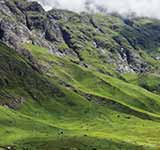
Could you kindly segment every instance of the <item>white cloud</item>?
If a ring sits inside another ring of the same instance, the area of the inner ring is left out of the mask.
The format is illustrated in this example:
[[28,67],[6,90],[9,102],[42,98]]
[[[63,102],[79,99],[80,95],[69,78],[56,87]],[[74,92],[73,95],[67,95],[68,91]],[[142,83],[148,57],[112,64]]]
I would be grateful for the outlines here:
[[[59,8],[66,9],[78,12],[83,11],[86,9],[86,5],[84,4],[88,4],[89,7],[95,10],[96,10],[97,6],[99,6],[105,8],[110,12],[117,12],[120,14],[124,15],[130,13],[136,13],[137,16],[152,17],[160,19],[160,12],[159,14],[160,8],[160,0],[35,0],[39,2],[48,10],[54,7]],[[86,3],[87,2],[89,3]]]

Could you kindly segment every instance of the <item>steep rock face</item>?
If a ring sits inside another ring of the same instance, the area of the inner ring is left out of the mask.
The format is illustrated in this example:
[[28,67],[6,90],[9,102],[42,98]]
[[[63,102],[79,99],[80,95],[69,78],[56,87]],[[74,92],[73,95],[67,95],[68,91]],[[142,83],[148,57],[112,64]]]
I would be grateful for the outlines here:
[[28,40],[29,40],[29,38],[31,34],[27,27],[24,24],[18,23],[14,21],[6,19],[2,19],[0,23],[0,28],[1,32],[3,35],[1,36],[1,40],[5,42],[10,45],[14,46],[16,48],[20,45]]
[[22,47],[27,43],[31,43],[37,45],[48,48],[48,50],[52,53],[62,57],[66,55],[70,56],[75,59],[78,59],[78,63],[85,66],[89,66],[97,68],[95,64],[93,63],[96,57],[97,63],[103,65],[113,65],[115,69],[120,72],[144,72],[150,70],[154,70],[155,66],[157,67],[156,63],[151,63],[157,61],[157,50],[160,46],[159,42],[160,22],[156,20],[151,20],[143,18],[130,20],[121,18],[119,16],[95,14],[93,15],[85,13],[77,14],[76,13],[64,10],[58,10],[54,9],[48,12],[43,9],[41,5],[36,2],[28,2],[25,0],[20,1],[18,0],[2,0],[0,3],[0,40],[21,51]]

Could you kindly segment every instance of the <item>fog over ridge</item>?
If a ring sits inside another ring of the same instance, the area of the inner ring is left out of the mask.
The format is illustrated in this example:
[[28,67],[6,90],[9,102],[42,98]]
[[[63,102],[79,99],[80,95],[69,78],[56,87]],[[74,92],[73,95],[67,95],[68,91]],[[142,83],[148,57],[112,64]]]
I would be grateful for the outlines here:
[[100,11],[114,12],[118,13],[122,15],[131,14],[135,14],[139,17],[147,17],[160,19],[160,12],[159,14],[160,6],[160,0],[35,0],[42,4],[45,9],[48,10],[52,8],[68,9],[69,10],[78,12],[85,11]]

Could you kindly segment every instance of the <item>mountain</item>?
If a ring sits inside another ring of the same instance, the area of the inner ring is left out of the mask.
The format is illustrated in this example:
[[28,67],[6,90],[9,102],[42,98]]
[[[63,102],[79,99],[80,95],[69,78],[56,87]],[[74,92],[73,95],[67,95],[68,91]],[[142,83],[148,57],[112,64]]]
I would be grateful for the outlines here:
[[160,136],[160,78],[159,74],[160,70],[160,21],[155,19],[143,18],[124,18],[116,14],[92,14],[84,12],[79,14],[66,10],[54,9],[46,12],[38,2],[28,2],[25,0],[1,0],[0,3],[0,108],[1,113],[0,118],[0,149],[23,150],[121,150],[158,150],[160,146],[159,140]]

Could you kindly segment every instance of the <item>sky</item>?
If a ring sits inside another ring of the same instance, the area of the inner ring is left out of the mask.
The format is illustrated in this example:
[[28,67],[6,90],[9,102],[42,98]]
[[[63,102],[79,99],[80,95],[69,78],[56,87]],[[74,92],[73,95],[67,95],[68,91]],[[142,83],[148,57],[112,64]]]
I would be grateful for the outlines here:
[[136,14],[136,16],[143,17],[148,17],[160,19],[160,0],[33,0],[39,2],[43,5],[46,10],[48,10],[52,8],[57,8],[66,9],[78,12],[89,10],[96,11],[98,11],[100,7],[101,9],[99,10],[107,10],[107,11],[112,13],[112,12],[116,13],[115,12],[125,16],[129,14]]

